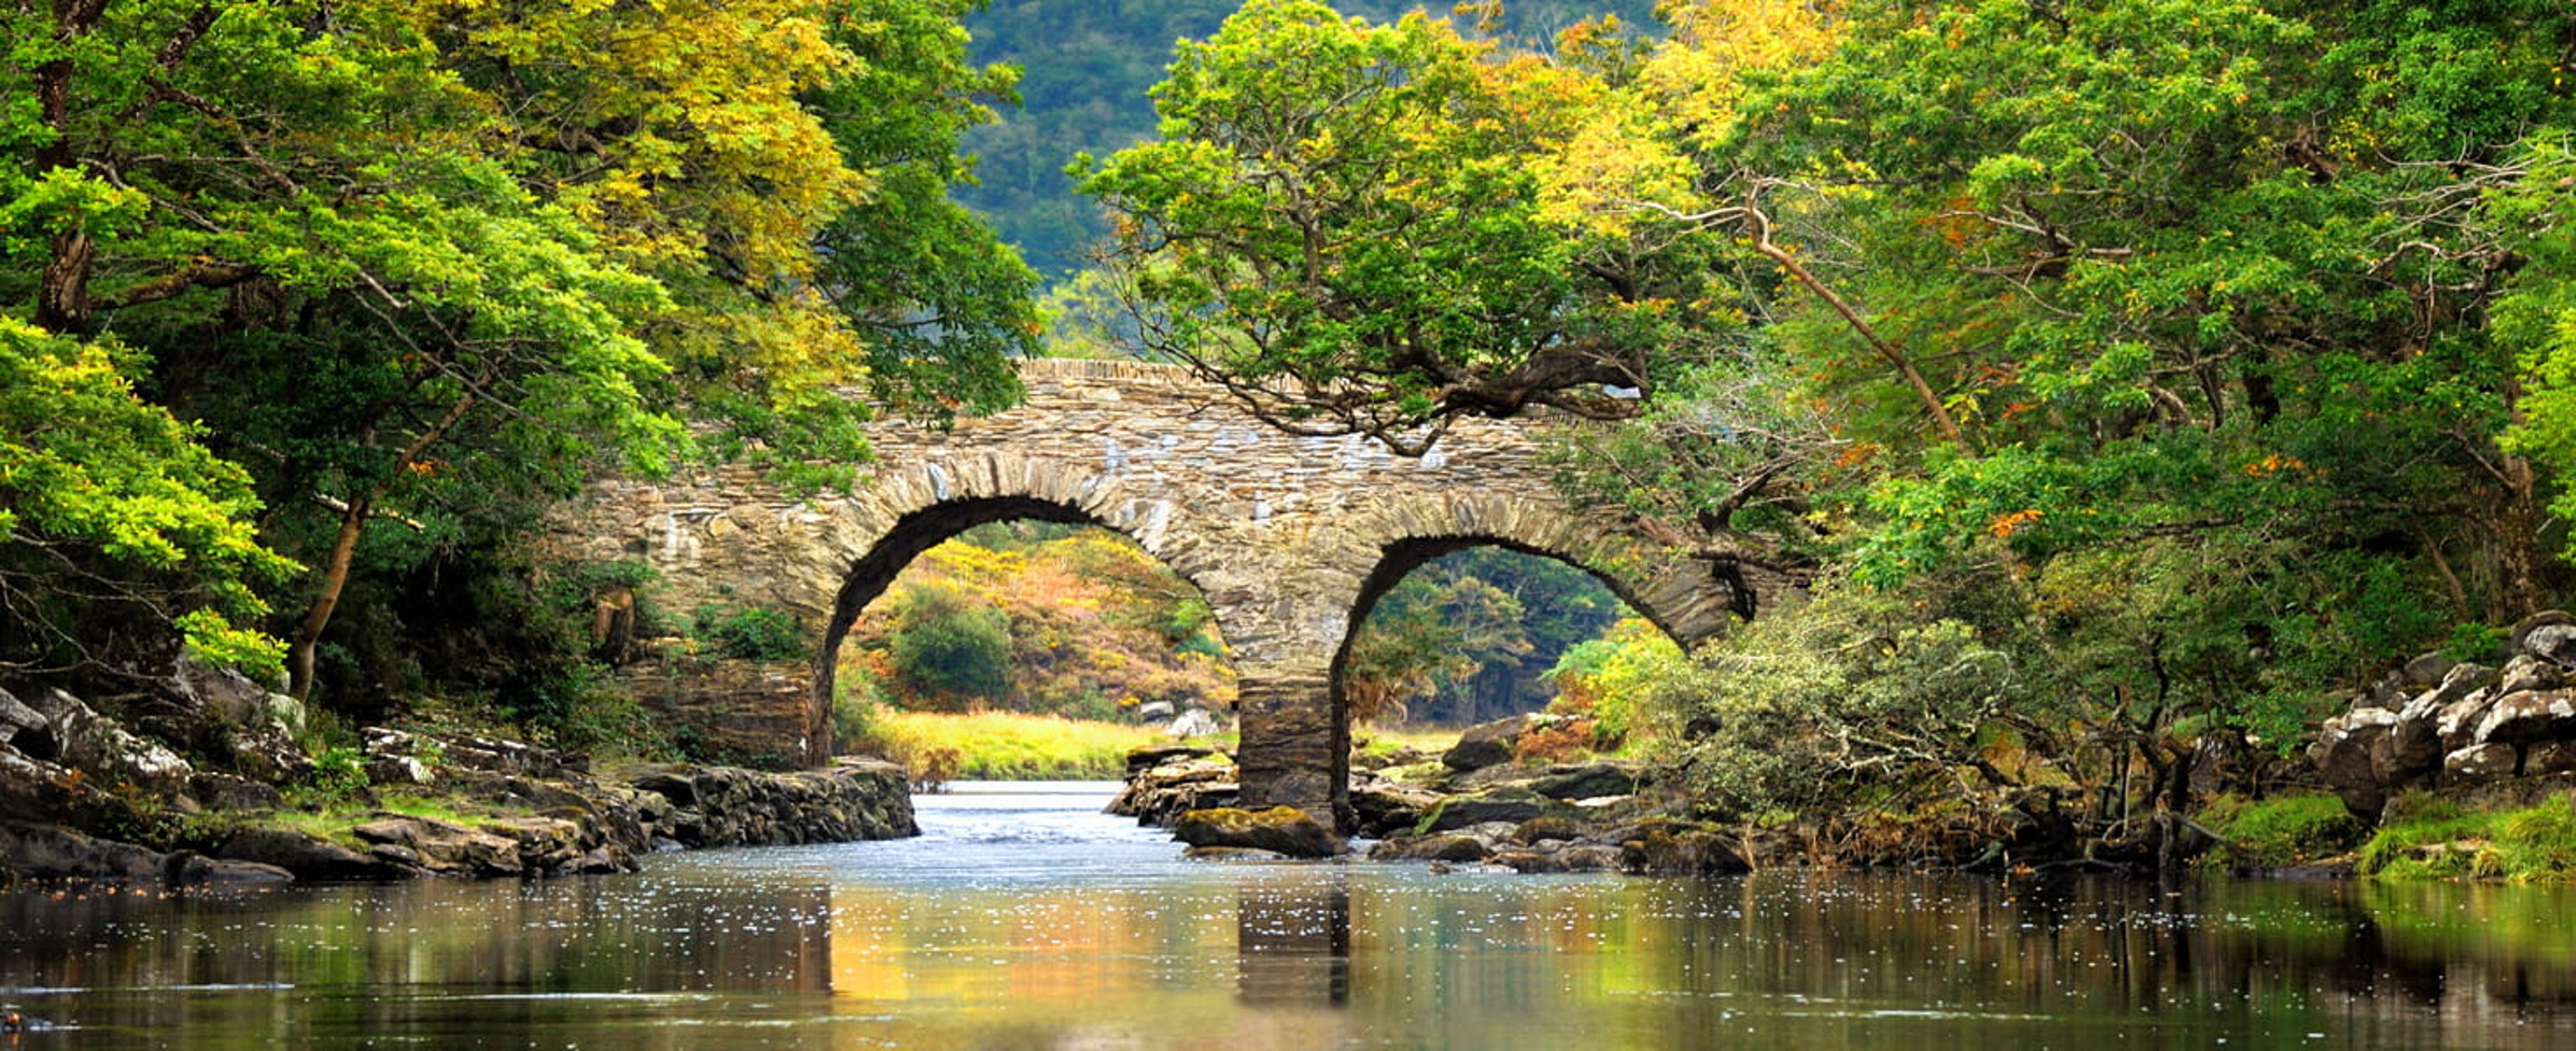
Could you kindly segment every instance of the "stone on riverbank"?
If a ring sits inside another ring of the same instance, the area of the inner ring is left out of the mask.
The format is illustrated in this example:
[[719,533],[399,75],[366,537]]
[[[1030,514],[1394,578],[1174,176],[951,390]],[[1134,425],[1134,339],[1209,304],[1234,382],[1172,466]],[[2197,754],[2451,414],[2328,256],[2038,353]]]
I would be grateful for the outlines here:
[[[2322,725],[2306,756],[2321,778],[2364,822],[2380,822],[2392,798],[2412,788],[2450,789],[2471,784],[2552,774],[2576,765],[2576,688],[2568,685],[2568,672],[2576,667],[2576,615],[2548,610],[2513,626],[2501,669],[2422,656]],[[2421,686],[2438,670],[2438,680],[2410,698],[2387,687]]]
[[1348,852],[1348,847],[1340,837],[1301,810],[1281,805],[1261,812],[1228,807],[1194,810],[1184,814],[1174,826],[1175,838],[1194,847],[1235,847],[1265,850],[1293,858],[1326,858]]

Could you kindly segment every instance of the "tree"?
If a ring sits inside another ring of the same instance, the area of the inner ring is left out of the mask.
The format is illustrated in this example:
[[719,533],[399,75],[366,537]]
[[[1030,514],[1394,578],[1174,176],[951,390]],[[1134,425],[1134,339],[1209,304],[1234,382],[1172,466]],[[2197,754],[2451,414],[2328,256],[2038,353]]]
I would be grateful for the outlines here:
[[954,138],[1008,78],[963,63],[955,0],[767,0],[730,4],[504,4],[467,0],[199,4],[143,0],[85,0],[0,14],[0,86],[34,104],[1,109],[0,297],[54,336],[115,335],[135,352],[113,360],[144,397],[204,422],[212,451],[248,466],[265,505],[262,538],[314,567],[292,590],[301,611],[285,629],[294,692],[311,690],[317,653],[354,575],[399,574],[439,556],[491,562],[556,499],[603,465],[652,472],[693,445],[679,419],[699,420],[704,447],[810,485],[847,477],[865,455],[853,385],[927,415],[992,408],[1016,392],[1003,354],[1033,345],[1026,269],[941,197],[965,172]]
[[1265,420],[1299,433],[1358,433],[1419,453],[1459,414],[1507,415],[1537,405],[1605,419],[1628,416],[1661,378],[1657,355],[1685,346],[1705,311],[1706,239],[1648,217],[1609,226],[1585,221],[1549,191],[1555,173],[1597,146],[1595,114],[1610,98],[1598,77],[1530,55],[1510,57],[1419,15],[1375,26],[1303,0],[1253,0],[1207,42],[1183,42],[1155,98],[1163,136],[1100,161],[1083,160],[1083,191],[1099,196],[1117,219],[1111,257],[1148,346],[1225,385]]
[[[156,641],[175,623],[189,646],[222,663],[274,669],[282,656],[272,641],[247,628],[268,611],[257,590],[301,568],[257,543],[251,517],[259,508],[244,470],[209,453],[199,441],[202,431],[137,398],[126,376],[130,352],[114,342],[84,343],[48,334],[22,321],[0,317],[0,623],[10,628],[0,646],[0,669],[16,673],[113,671],[161,648]],[[140,614],[139,638],[101,625],[124,628]]]

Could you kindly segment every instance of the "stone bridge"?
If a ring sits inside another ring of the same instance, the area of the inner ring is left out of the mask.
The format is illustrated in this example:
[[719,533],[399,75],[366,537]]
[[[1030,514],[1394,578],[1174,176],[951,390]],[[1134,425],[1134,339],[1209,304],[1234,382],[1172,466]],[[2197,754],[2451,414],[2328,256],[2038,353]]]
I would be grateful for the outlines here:
[[817,662],[772,682],[772,692],[796,698],[795,742],[779,741],[779,755],[817,764],[830,756],[829,708],[837,643],[861,611],[917,555],[969,527],[996,520],[1034,519],[1099,525],[1130,537],[1200,589],[1212,609],[1240,684],[1241,772],[1245,805],[1294,804],[1319,814],[1346,813],[1348,732],[1337,674],[1353,631],[1384,592],[1422,562],[1462,548],[1493,544],[1578,564],[1686,646],[1720,633],[1786,585],[1747,567],[1719,565],[1655,543],[1613,513],[1580,511],[1559,496],[1540,461],[1542,424],[1524,420],[1460,420],[1429,455],[1403,458],[1362,437],[1296,437],[1262,425],[1219,390],[1177,367],[1133,362],[1035,360],[1020,365],[1028,396],[1018,408],[944,429],[889,420],[869,427],[879,463],[851,492],[791,500],[747,467],[657,482],[601,482],[565,516],[568,545],[591,559],[640,559],[659,569],[665,606],[690,611],[705,601],[784,610],[821,636]]

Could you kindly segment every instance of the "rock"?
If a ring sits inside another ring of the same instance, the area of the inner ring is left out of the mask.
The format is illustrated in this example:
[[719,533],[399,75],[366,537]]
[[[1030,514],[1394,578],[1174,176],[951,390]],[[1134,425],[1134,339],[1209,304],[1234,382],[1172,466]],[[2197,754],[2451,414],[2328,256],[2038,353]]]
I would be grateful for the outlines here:
[[1509,836],[1510,841],[1526,845],[1548,840],[1559,840],[1570,841],[1582,838],[1585,832],[1585,825],[1571,818],[1556,816],[1541,816],[1522,823]]
[[2576,736],[2576,690],[2511,693],[2498,699],[2479,721],[2474,739],[2478,743],[2521,744]]
[[0,821],[0,866],[30,880],[161,881],[170,856],[138,846],[89,836],[79,832],[47,824]]
[[2444,708],[2434,721],[2435,729],[2445,753],[2474,744],[2477,728],[2487,712],[2502,694],[2493,688],[2472,693]]
[[2522,776],[2537,777],[2576,772],[2576,740],[2557,740],[2532,745],[2526,751],[2521,767]]
[[2576,624],[2549,624],[2536,627],[2524,636],[2521,645],[2523,652],[2563,669],[2576,668]]
[[1175,739],[1183,739],[1213,736],[1224,732],[1223,721],[1207,710],[1194,708],[1179,714],[1165,730],[1166,734]]
[[2373,746],[2396,726],[2399,713],[2382,708],[2359,708],[2326,721],[2306,754],[2326,785],[2338,794],[2353,813],[2368,820],[2375,820],[2388,795],[2377,775],[2371,755]]
[[0,744],[36,760],[51,760],[58,751],[51,734],[49,722],[43,714],[25,704],[4,689],[0,689]]
[[1372,847],[1368,856],[1372,860],[1467,862],[1482,862],[1492,854],[1491,845],[1472,835],[1447,833],[1385,840]]
[[2382,780],[2402,780],[2438,770],[2442,756],[2449,750],[2442,741],[2441,715],[2448,707],[2491,688],[2500,678],[2499,671],[2469,662],[2453,666],[2438,685],[2413,698],[2402,708],[2387,744],[2372,746],[2375,766],[2385,756],[2387,763]]
[[130,784],[144,792],[166,798],[182,792],[194,768],[184,759],[164,746],[132,735],[116,721],[95,711],[77,698],[57,688],[39,691],[27,705],[44,716],[58,750],[54,761],[64,767],[81,772],[91,783],[103,786]]
[[515,842],[507,838],[442,820],[420,817],[398,816],[379,819],[352,828],[354,836],[371,845],[402,847],[404,857],[417,857],[420,866],[436,873],[487,877],[520,874],[526,871]]
[[1438,794],[1413,786],[1373,780],[1351,788],[1349,797],[1358,825],[1358,833],[1364,837],[1378,838],[1410,830],[1418,824],[1423,813],[1437,805],[1441,798]]
[[1194,810],[1182,815],[1174,827],[1175,838],[1194,847],[1245,847],[1269,851],[1296,858],[1330,857],[1346,852],[1348,848],[1338,836],[1304,812],[1293,807],[1281,806],[1262,811],[1222,808]]
[[2518,655],[2506,663],[2500,674],[2497,693],[2501,694],[2559,689],[2565,682],[2563,670],[2556,665],[2528,655]]
[[1125,758],[1125,775],[1131,779],[1157,767],[1172,763],[1213,757],[1218,754],[1213,749],[1179,744],[1143,745],[1130,750]]
[[1529,787],[1538,794],[1552,798],[1570,800],[1632,795],[1648,776],[1641,763],[1605,761],[1599,763],[1554,766],[1530,781]]
[[[877,760],[842,758],[825,770],[771,773],[736,768],[644,764],[615,772],[611,783],[660,797],[668,812],[648,829],[648,837],[659,836],[690,847],[785,845],[896,838],[917,835],[908,776],[901,766]],[[505,778],[497,784],[542,786],[548,783]]]
[[1129,754],[1127,784],[1105,812],[1137,819],[1140,824],[1167,828],[1188,811],[1233,806],[1238,800],[1237,767],[1229,760],[1209,749],[1163,746],[1136,749]]
[[1728,835],[1713,830],[1686,828],[1650,828],[1641,831],[1639,837],[1622,842],[1622,867],[1627,871],[1646,874],[1675,875],[1728,874],[1750,871],[1751,866],[1745,857],[1741,842]]
[[2444,761],[2445,776],[2450,780],[2469,782],[2508,777],[2514,773],[2518,756],[2512,745],[2496,743],[2473,745],[2448,754]]
[[1374,751],[1364,752],[1355,750],[1350,762],[1353,770],[1373,772],[1393,767],[1409,766],[1424,762],[1427,758],[1424,753],[1409,746],[1399,746],[1391,750],[1382,752]]
[[1548,812],[1543,798],[1529,789],[1518,787],[1504,787],[1467,795],[1453,796],[1438,804],[1417,829],[1420,834],[1453,830],[1489,822],[1505,822],[1516,826]]
[[1184,850],[1183,857],[1189,860],[1212,862],[1269,862],[1295,860],[1288,856],[1274,851],[1246,847],[1194,846]]
[[2456,663],[2440,652],[2429,652],[2417,656],[2404,664],[2400,670],[2401,677],[2408,686],[2418,689],[2434,686],[2442,681]]
[[222,843],[214,853],[221,858],[265,864],[290,872],[299,880],[334,881],[370,881],[412,878],[425,872],[422,867],[391,862],[362,853],[299,830],[275,827],[257,827],[238,831]]
[[201,772],[190,778],[188,794],[209,808],[226,811],[249,812],[276,810],[286,805],[283,794],[273,785],[227,774]]
[[1625,866],[1625,853],[1621,848],[1604,845],[1565,845],[1556,850],[1519,850],[1498,852],[1490,859],[1494,863],[1524,873],[1566,873],[1616,871]]
[[1448,784],[1457,772],[1438,759],[1424,762],[1383,767],[1376,771],[1377,776],[1385,781],[1432,789],[1437,789]]
[[2508,629],[2507,634],[2513,651],[2520,653],[2532,652],[2527,641],[2534,632],[2544,627],[2576,625],[2576,616],[2562,610],[2544,610],[2524,618]]
[[1158,700],[1144,703],[1136,707],[1136,716],[1140,721],[1155,722],[1173,719],[1177,711],[1171,702]]
[[1442,762],[1452,769],[1462,771],[1478,770],[1508,762],[1513,758],[1513,746],[1529,729],[1532,720],[1527,716],[1516,716],[1471,727],[1463,733],[1459,742],[1443,755]]

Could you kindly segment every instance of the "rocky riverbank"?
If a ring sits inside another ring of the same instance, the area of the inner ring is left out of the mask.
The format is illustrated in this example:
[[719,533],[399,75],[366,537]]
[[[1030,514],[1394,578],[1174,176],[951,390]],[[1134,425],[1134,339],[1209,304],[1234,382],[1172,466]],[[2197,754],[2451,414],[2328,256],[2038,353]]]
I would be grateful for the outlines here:
[[368,729],[363,750],[339,750],[319,765],[292,742],[298,706],[230,673],[187,665],[146,691],[93,704],[57,689],[0,690],[0,886],[21,880],[119,880],[189,884],[556,875],[629,871],[640,854],[667,849],[879,839],[917,835],[905,772],[891,763],[846,759],[820,770],[776,774],[715,766],[650,764],[595,771],[581,758],[483,735]]
[[2379,823],[2390,816],[2391,803],[2414,788],[2462,798],[2511,801],[2514,806],[2554,794],[2576,771],[2576,615],[2551,610],[2528,618],[2509,629],[2506,644],[2486,661],[2456,661],[2436,653],[2420,656],[2353,699],[2347,712],[2326,721],[2306,754],[2322,778],[2364,822]]
[[[1435,757],[1406,751],[1355,760],[1350,796],[1357,835],[1369,841],[1366,858],[1529,872],[1627,871],[1676,874],[1739,872],[1788,851],[1783,839],[1687,820],[1646,765],[1622,759],[1572,763],[1518,762],[1514,745],[1526,734],[1548,726],[1549,716],[1521,716],[1472,727],[1453,748]],[[1232,760],[1210,749],[1173,746],[1137,750],[1129,759],[1127,786],[1109,812],[1174,830],[1195,857],[1222,859],[1335,856],[1351,846],[1306,816],[1285,808],[1256,812],[1233,809],[1237,793]]]

